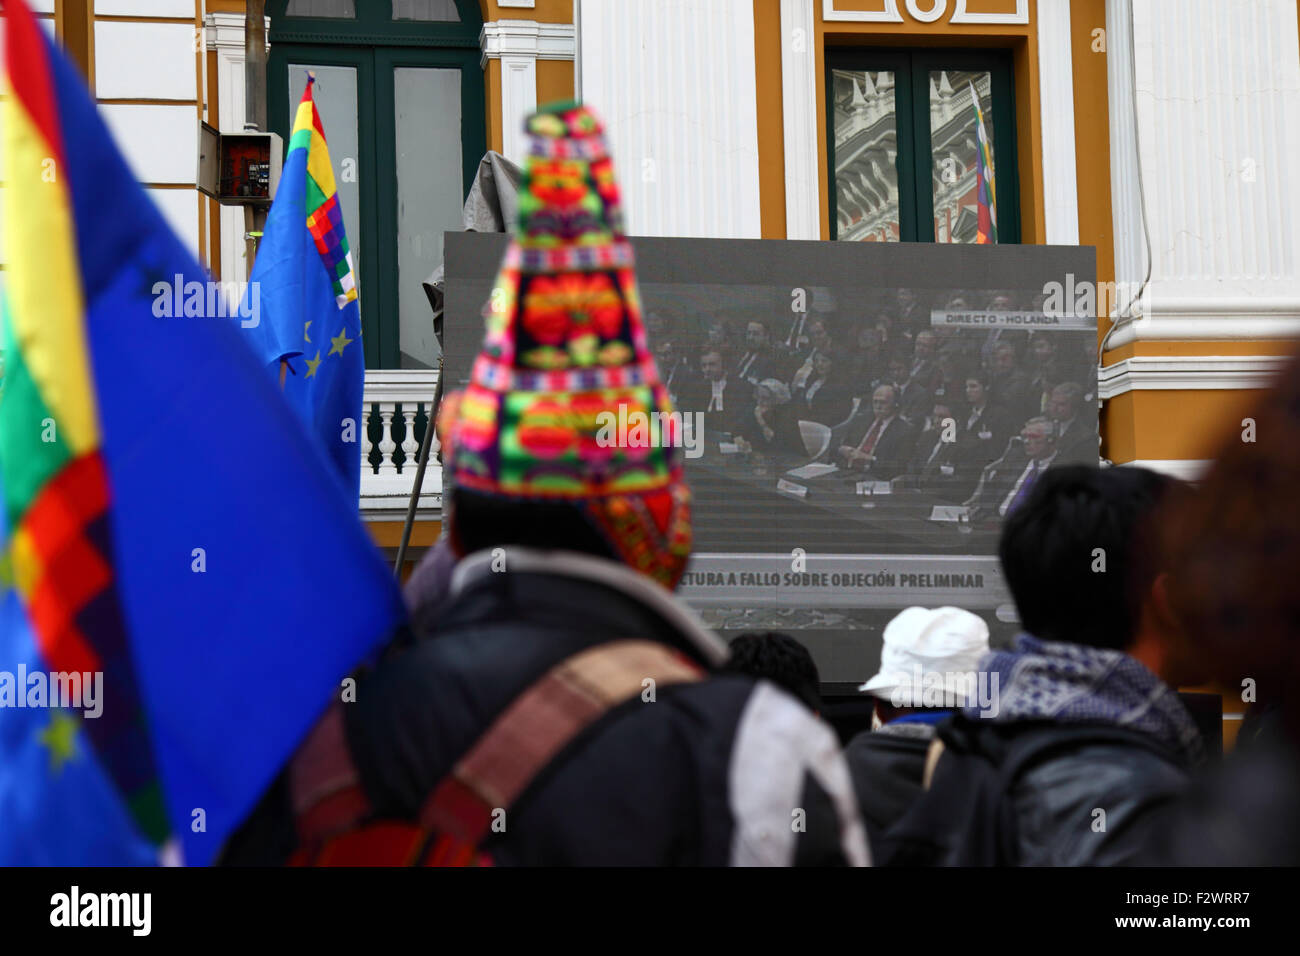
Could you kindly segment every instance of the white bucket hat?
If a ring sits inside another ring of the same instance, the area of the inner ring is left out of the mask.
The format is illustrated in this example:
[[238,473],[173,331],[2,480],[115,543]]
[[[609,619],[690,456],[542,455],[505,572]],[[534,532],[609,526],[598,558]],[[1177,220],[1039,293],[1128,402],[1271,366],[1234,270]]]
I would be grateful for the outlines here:
[[944,700],[956,707],[975,703],[976,676],[981,660],[989,651],[989,632],[985,621],[970,612],[954,607],[931,608],[911,607],[894,617],[884,630],[880,671],[858,689],[898,706],[925,706],[924,700],[942,687]]

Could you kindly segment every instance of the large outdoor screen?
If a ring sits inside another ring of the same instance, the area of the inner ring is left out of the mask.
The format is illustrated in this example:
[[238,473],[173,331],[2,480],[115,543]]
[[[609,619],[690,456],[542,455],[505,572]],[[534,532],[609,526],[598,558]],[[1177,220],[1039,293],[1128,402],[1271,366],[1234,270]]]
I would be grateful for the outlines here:
[[[1014,613],[995,558],[999,528],[1047,467],[1098,460],[1094,252],[1091,248],[633,238],[648,338],[682,421],[687,475],[694,494],[695,555],[679,592],[724,637],[748,630],[782,630],[799,637],[812,651],[826,685],[844,690],[877,671],[882,626],[902,607],[960,606],[985,616],[999,637],[1014,626]],[[507,240],[503,234],[446,234],[446,387],[463,387],[483,333],[482,314]]]

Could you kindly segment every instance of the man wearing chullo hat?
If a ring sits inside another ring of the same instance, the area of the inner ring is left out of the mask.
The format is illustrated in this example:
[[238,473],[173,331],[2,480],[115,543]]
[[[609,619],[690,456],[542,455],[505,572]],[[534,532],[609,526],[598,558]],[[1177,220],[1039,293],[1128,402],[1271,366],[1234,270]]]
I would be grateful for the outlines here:
[[295,861],[318,863],[547,864],[600,865],[866,863],[867,851],[850,778],[833,733],[792,696],[768,683],[714,674],[727,649],[672,593],[691,552],[690,499],[671,425],[650,417],[648,431],[603,429],[613,415],[672,411],[647,344],[630,249],[623,232],[617,187],[600,122],[587,107],[569,104],[544,109],[526,120],[532,143],[522,176],[519,219],[487,308],[487,333],[467,390],[448,399],[440,416],[450,546],[458,561],[438,601],[412,608],[416,641],[359,682],[355,702],[335,706],[304,744],[287,777],[299,835]]

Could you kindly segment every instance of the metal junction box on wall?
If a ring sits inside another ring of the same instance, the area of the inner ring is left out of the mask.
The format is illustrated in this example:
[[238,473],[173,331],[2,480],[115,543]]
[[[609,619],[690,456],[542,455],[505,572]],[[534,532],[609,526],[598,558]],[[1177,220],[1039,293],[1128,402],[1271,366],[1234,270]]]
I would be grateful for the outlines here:
[[201,123],[197,185],[200,191],[225,205],[270,205],[278,185],[283,159],[283,140],[277,133],[252,132],[223,134],[207,123]]

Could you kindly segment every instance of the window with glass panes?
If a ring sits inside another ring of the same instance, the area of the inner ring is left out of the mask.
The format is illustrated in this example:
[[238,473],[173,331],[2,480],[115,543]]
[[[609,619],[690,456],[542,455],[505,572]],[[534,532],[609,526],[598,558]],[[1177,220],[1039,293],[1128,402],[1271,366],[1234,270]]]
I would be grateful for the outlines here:
[[826,70],[831,238],[857,241],[994,242],[1017,243],[1020,238],[1014,95],[1010,54],[994,51],[828,50]]
[[442,260],[444,231],[460,229],[463,202],[486,148],[485,93],[479,46],[482,23],[477,0],[271,0],[266,7],[271,19],[268,97],[269,125],[288,142],[293,114],[311,70],[317,79],[313,94],[327,137],[358,281],[367,368],[436,368],[439,352],[432,326],[432,315],[422,283]]

